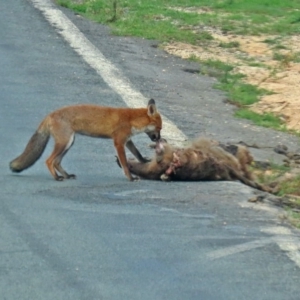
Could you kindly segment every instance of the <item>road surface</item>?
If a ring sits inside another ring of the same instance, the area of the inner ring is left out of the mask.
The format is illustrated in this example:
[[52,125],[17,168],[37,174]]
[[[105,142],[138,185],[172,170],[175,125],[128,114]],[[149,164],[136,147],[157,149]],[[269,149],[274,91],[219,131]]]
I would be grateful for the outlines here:
[[[44,163],[53,145],[51,141],[40,161],[31,168],[18,175],[12,174],[8,167],[9,161],[19,155],[41,120],[47,113],[61,106],[79,103],[92,103],[111,106],[142,105],[146,99],[153,97],[167,121],[164,136],[175,142],[202,134],[225,141],[268,142],[273,146],[282,141],[290,147],[296,146],[295,138],[251,125],[245,121],[232,118],[232,107],[221,102],[225,95],[213,89],[214,80],[185,71],[198,66],[170,56],[155,47],[155,42],[111,36],[107,28],[85,20],[44,0],[0,0],[0,66],[1,88],[0,129],[0,152],[3,156],[0,162],[0,299],[137,299],[203,299],[207,300],[224,299],[299,299],[300,258],[299,253],[299,233],[282,222],[279,211],[265,204],[251,204],[246,201],[256,192],[237,182],[164,183],[147,181],[129,182],[115,163],[115,151],[111,141],[78,136],[74,145],[63,161],[66,170],[78,175],[76,180],[57,182],[52,179]],[[147,136],[136,136],[134,141],[143,154],[151,155]],[[255,154],[262,157],[271,154],[262,152]]]

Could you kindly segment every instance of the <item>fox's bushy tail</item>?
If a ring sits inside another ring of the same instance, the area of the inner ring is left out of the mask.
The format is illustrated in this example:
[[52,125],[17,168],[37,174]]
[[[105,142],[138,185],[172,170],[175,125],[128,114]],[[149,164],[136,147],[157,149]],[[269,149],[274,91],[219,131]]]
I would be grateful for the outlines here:
[[41,156],[48,142],[50,135],[50,133],[47,127],[47,125],[45,121],[43,121],[36,132],[33,135],[29,141],[25,149],[22,154],[10,162],[9,166],[11,170],[11,171],[19,173],[28,168],[32,166]]

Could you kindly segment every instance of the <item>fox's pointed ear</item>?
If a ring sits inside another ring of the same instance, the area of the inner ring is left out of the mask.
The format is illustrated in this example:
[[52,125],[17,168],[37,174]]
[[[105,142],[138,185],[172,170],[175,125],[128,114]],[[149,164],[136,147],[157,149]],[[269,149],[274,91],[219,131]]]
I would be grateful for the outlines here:
[[156,105],[154,99],[150,99],[148,103],[148,107],[147,105],[148,111],[148,115],[151,116],[156,114],[157,112]]

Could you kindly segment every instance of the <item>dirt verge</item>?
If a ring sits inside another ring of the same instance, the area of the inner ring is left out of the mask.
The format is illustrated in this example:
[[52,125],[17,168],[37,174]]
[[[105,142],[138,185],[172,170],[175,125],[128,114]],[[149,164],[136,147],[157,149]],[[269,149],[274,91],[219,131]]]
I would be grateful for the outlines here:
[[[209,28],[203,28],[212,35],[214,39],[205,43],[203,46],[196,46],[178,42],[170,43],[164,46],[164,50],[171,54],[187,59],[191,57],[195,57],[201,60],[218,60],[236,66],[234,71],[245,75],[244,81],[272,92],[272,94],[263,96],[259,102],[249,107],[254,111],[260,113],[267,112],[271,112],[278,116],[285,122],[288,129],[300,130],[300,54],[299,50],[300,40],[300,36],[291,36],[283,38],[279,36],[240,36],[228,34],[224,34],[215,29]],[[226,45],[237,45],[237,47],[226,47]]]

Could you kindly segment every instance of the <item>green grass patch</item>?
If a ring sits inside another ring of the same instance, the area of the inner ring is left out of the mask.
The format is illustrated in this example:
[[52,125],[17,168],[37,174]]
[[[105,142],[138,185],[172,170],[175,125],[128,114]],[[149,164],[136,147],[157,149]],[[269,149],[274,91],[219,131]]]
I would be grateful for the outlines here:
[[292,225],[297,228],[300,229],[300,214],[299,212],[295,212],[291,210],[289,210],[289,218],[288,218],[291,224]]
[[[259,88],[253,85],[243,82],[244,75],[235,73],[232,73],[234,66],[215,60],[200,61],[200,60],[192,56],[191,60],[198,61],[201,65],[201,74],[215,77],[220,81],[214,86],[217,88],[227,92],[228,102],[236,105],[239,107],[245,107],[255,103],[259,101],[260,97],[271,94],[272,93],[264,89]],[[250,119],[250,115],[248,115],[247,119]]]
[[277,191],[276,196],[282,197],[279,203],[283,206],[287,213],[285,217],[293,226],[300,228],[300,175],[293,178],[291,178],[284,176],[288,171],[288,173],[292,172],[292,168],[288,166],[280,165],[272,163],[266,168],[262,168],[258,165],[254,165],[251,167],[252,171],[255,175],[256,180],[262,184],[272,186],[274,189],[275,185]]
[[223,90],[227,92],[228,96],[230,102],[240,107],[251,105],[259,101],[260,97],[269,93],[266,90],[258,88],[256,86],[240,81],[238,77],[227,74],[222,78],[221,83],[217,84],[216,83],[216,87]]
[[214,60],[210,59],[211,60],[202,61],[198,60],[201,64],[211,68],[217,69],[224,73],[227,73],[233,70],[235,66],[224,63],[223,62],[218,60]]
[[[287,218],[290,223],[294,226],[298,228],[300,228],[300,175],[299,175],[294,178],[290,179],[287,179],[281,182],[280,182],[278,187],[279,191],[277,195],[285,198],[285,201],[283,202],[283,206],[286,210],[287,214]],[[283,174],[284,172],[280,173]]]
[[270,113],[259,114],[245,108],[243,108],[236,111],[235,114],[236,117],[242,118],[250,120],[255,124],[259,126],[261,126],[269,128],[273,128],[279,130],[285,130],[285,127],[282,121],[276,116]]
[[239,42],[235,41],[231,42],[229,42],[227,43],[221,42],[219,45],[219,47],[226,48],[238,48],[240,46]]
[[279,41],[278,40],[277,38],[271,39],[269,38],[263,41],[263,42],[268,44],[271,45],[277,45]]
[[[300,196],[300,175],[295,178],[291,180],[287,180],[280,183],[280,190],[279,195],[283,195],[290,194],[298,196]],[[299,209],[300,207],[300,199],[299,201]]]
[[281,62],[282,64],[287,65],[292,62],[298,63],[299,61],[300,63],[300,52],[292,52],[286,53],[274,52],[273,55],[273,59]]
[[[255,177],[257,181],[261,183],[261,184],[268,185],[275,181],[280,177],[284,175],[285,173],[290,171],[292,169],[288,166],[275,164],[275,163],[270,162],[268,167],[263,167],[258,164],[255,162],[251,167],[251,171],[255,173]],[[265,171],[270,171],[266,174]]]
[[[69,8],[99,23],[110,24],[114,33],[119,35],[142,36],[145,38],[158,40],[162,42],[174,40],[196,44],[202,42],[206,39],[202,34],[203,28],[209,26],[215,28],[217,27],[226,32],[231,32],[237,34],[276,34],[280,33],[289,34],[295,34],[300,33],[300,2],[297,0],[237,0],[226,1],[212,0],[202,0],[200,1],[194,0],[84,0],[80,1],[76,0],[55,0],[58,4]],[[196,11],[201,8],[206,8],[201,14]],[[206,35],[207,40],[210,35]]]
[[276,116],[269,113],[259,114],[247,109],[247,106],[251,105],[259,101],[260,97],[261,97],[272,93],[268,91],[242,81],[243,75],[241,74],[232,73],[234,66],[215,60],[200,61],[193,57],[192,59],[201,63],[201,74],[212,76],[218,78],[219,82],[214,86],[217,88],[227,92],[228,102],[235,105],[240,108],[235,113],[235,117],[243,118],[252,121],[255,125],[281,130],[285,130],[285,127],[282,121]]
[[285,46],[280,44],[276,44],[278,45],[275,45],[273,49],[278,50],[284,50],[289,49]]

